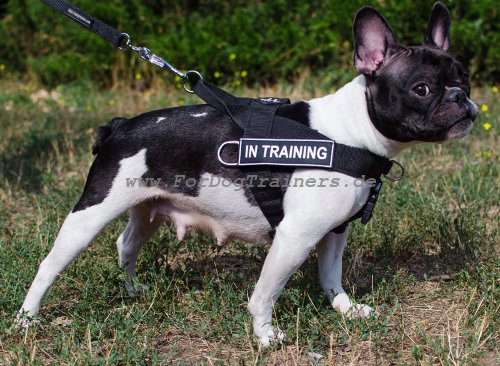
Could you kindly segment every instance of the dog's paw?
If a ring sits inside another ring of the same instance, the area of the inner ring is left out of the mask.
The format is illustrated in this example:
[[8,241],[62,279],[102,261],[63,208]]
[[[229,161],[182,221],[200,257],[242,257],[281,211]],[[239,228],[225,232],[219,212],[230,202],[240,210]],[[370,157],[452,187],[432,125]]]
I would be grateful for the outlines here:
[[136,298],[140,296],[143,292],[142,288],[138,286],[133,283],[128,281],[124,281],[123,284],[123,286],[127,292],[127,295],[131,298]]
[[272,326],[270,326],[267,332],[268,333],[264,335],[259,337],[260,343],[262,347],[268,347],[272,344],[278,343],[282,343],[284,342],[286,337],[284,332],[281,330],[277,330]]
[[358,318],[365,318],[371,316],[374,310],[368,305],[360,304],[353,303],[349,297],[346,293],[342,293],[335,296],[332,303],[333,308],[346,316],[351,319]]
[[353,304],[353,305],[350,309],[346,314],[348,317],[352,319],[357,318],[365,318],[369,317],[373,314],[373,310],[370,306],[363,304]]
[[21,310],[17,313],[15,320],[14,318],[14,320],[13,324],[14,328],[21,329],[26,329],[40,323],[34,316],[30,316],[28,312]]
[[[254,323],[254,332],[259,340],[262,347],[268,347],[272,344],[285,342],[285,333],[282,331],[274,327],[271,322],[259,323]],[[257,327],[256,324],[260,324]]]
[[127,292],[127,293],[130,298],[134,298],[141,297],[147,290],[148,288],[149,287],[141,283],[137,276],[135,276],[127,275],[124,281],[123,282],[123,286]]

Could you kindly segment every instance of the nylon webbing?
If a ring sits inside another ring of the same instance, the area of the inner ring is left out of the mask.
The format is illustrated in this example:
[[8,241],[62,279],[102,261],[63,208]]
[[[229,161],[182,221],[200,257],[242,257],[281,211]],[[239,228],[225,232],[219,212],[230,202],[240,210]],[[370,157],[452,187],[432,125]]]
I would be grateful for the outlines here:
[[74,5],[64,0],[40,0],[55,10],[71,19],[77,23],[93,32],[109,43],[118,48],[119,48],[124,37],[123,34],[110,26],[80,9]]
[[238,126],[244,130],[247,126],[249,109],[248,108],[252,102],[252,98],[239,98],[215,86],[200,79],[196,79],[194,83],[193,91],[203,100],[208,104],[222,113],[228,115]]
[[[273,171],[270,167],[264,168],[254,167],[255,170],[251,171],[251,174],[255,174],[268,179],[268,183],[264,188],[258,185],[254,185],[250,187],[251,192],[268,221],[272,229],[269,234],[272,238],[274,235],[274,228],[283,220],[283,200],[284,196],[281,187],[277,186],[271,186],[270,183],[274,177]],[[283,100],[275,99],[279,102],[272,104],[264,104],[257,100],[252,100],[250,104],[250,113],[247,117],[248,119],[245,126],[243,137],[260,138],[267,138],[271,136],[272,131],[277,111],[282,104],[289,103],[289,100]]]

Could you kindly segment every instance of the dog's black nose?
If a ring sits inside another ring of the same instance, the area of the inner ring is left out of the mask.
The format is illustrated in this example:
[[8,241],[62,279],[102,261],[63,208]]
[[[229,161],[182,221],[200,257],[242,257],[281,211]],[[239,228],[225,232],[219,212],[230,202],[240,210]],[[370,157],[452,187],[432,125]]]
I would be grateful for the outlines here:
[[478,115],[478,110],[477,106],[473,103],[471,102],[467,102],[469,103],[465,103],[465,104],[468,114],[472,121],[474,121]]
[[451,102],[462,103],[466,101],[467,100],[467,96],[465,92],[461,89],[456,87],[450,89],[447,98],[447,100]]

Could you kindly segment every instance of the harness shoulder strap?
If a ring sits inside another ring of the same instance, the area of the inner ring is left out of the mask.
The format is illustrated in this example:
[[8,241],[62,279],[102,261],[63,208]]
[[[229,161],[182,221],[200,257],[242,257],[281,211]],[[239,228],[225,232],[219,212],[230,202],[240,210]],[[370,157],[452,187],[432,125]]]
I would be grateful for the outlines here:
[[[264,184],[251,185],[250,190],[254,198],[271,226],[269,236],[273,237],[275,233],[275,229],[283,218],[283,191],[280,185],[273,185],[271,184],[276,175],[270,167],[259,168],[254,166],[250,172],[266,180]],[[251,100],[249,108],[249,113],[245,114],[246,119],[243,137],[258,138],[270,138],[276,118],[276,113],[281,105],[290,103],[289,99],[265,98]],[[289,169],[290,174],[294,169]]]

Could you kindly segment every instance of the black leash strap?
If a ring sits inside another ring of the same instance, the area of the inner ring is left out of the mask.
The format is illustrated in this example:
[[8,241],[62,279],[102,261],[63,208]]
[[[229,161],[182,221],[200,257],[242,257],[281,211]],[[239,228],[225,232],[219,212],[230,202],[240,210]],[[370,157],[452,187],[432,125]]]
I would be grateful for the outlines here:
[[86,28],[96,34],[109,43],[118,48],[121,48],[123,40],[127,37],[125,34],[120,32],[103,22],[78,8],[74,5],[64,0],[40,0],[55,10],[71,19],[85,28]]
[[73,20],[80,25],[96,34],[120,50],[124,51],[130,49],[136,53],[143,59],[157,66],[175,74],[180,77],[186,91],[191,92],[185,85],[188,80],[188,75],[193,74],[202,77],[197,71],[190,71],[185,74],[174,67],[169,63],[160,57],[156,55],[148,48],[139,46],[132,45],[130,35],[120,32],[98,19],[80,9],[74,5],[64,0],[40,0],[55,10]]

